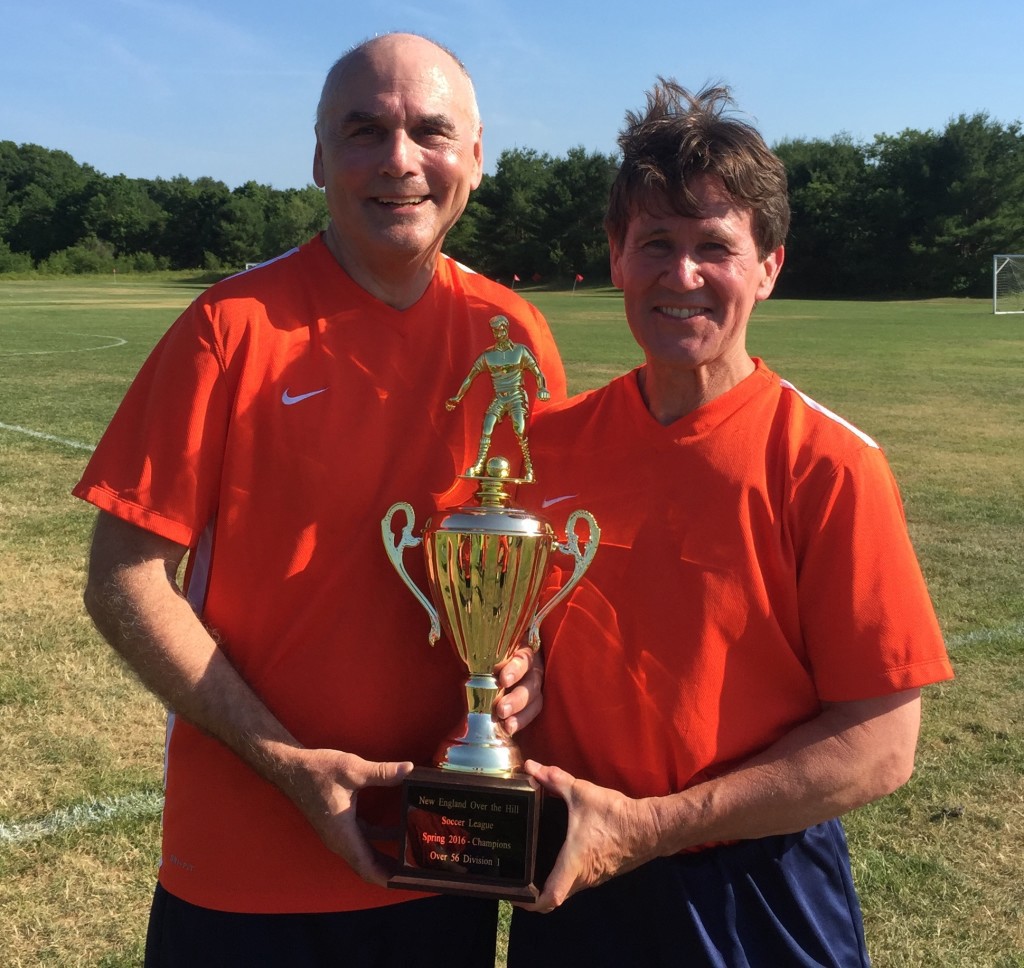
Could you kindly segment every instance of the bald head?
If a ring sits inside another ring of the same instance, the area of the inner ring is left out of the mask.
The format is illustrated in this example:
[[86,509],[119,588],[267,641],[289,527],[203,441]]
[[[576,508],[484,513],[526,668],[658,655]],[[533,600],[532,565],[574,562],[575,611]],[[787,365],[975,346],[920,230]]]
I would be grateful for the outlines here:
[[388,34],[366,42],[343,56],[328,74],[318,110],[313,170],[314,182],[324,189],[331,218],[324,239],[338,262],[364,289],[403,309],[419,298],[432,277],[445,235],[465,209],[471,191],[481,183],[482,167],[481,127],[472,84],[461,63],[438,44],[414,34]]
[[316,128],[318,132],[322,129],[333,103],[348,80],[359,71],[378,71],[415,54],[422,62],[434,62],[434,69],[452,75],[452,93],[467,114],[471,124],[479,126],[480,116],[472,80],[465,66],[453,52],[443,45],[417,34],[403,33],[389,33],[372,38],[354,47],[337,60],[326,76],[317,109]]

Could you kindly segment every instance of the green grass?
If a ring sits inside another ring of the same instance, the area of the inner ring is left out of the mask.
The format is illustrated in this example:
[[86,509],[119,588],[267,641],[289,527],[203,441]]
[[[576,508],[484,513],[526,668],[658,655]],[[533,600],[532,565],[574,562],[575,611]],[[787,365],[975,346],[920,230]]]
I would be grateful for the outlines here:
[[[913,303],[768,301],[751,321],[748,347],[802,390],[871,434],[883,446],[900,480],[910,526],[956,666],[957,680],[927,690],[916,776],[901,792],[850,815],[846,824],[876,967],[1021,968],[1024,964],[1024,885],[1019,871],[1024,860],[1024,508],[1024,316],[993,316],[985,301],[939,300]],[[137,966],[158,853],[158,800],[163,740],[163,711],[119,665],[82,613],[80,595],[92,513],[68,494],[126,386],[164,329],[200,286],[187,278],[0,281],[0,461],[0,909],[0,965]],[[596,386],[641,361],[614,291],[579,290],[575,293],[527,293],[553,323],[574,392]],[[104,802],[134,805],[115,817],[103,812]]]

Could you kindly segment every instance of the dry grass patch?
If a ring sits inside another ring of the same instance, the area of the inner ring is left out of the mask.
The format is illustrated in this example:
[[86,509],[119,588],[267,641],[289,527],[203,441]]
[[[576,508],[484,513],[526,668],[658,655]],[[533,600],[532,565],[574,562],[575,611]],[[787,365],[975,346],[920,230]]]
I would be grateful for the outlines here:
[[11,928],[0,935],[0,964],[13,968],[45,965],[61,968],[108,965],[140,966],[145,925],[155,877],[159,838],[159,817],[121,819],[80,832],[41,840],[24,847],[0,847],[0,905]]

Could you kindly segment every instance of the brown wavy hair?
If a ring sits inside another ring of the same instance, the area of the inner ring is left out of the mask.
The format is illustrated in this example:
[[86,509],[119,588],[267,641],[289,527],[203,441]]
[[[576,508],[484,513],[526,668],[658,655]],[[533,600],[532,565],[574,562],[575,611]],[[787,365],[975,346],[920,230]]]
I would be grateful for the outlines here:
[[666,210],[687,217],[700,216],[699,206],[688,186],[688,179],[699,173],[717,175],[735,201],[753,212],[754,237],[761,260],[784,243],[789,228],[790,212],[785,168],[753,126],[726,113],[735,105],[728,86],[708,86],[694,95],[673,80],[661,78],[647,94],[646,112],[626,112],[626,124],[617,141],[624,157],[611,190],[604,226],[610,237],[622,245],[630,220],[639,211],[662,212]]

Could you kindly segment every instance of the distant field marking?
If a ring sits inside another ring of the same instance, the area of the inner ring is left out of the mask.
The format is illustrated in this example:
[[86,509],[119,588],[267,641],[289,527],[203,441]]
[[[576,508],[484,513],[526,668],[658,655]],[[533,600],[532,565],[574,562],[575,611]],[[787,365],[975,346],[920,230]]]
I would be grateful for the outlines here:
[[56,443],[75,449],[91,452],[95,451],[95,446],[93,445],[60,437],[47,433],[26,428],[16,425],[9,425],[0,421],[0,430],[23,434],[34,438]]
[[949,636],[946,641],[948,646],[954,647],[998,641],[1009,638],[1016,637],[1024,638],[1024,622],[1020,622],[1013,625],[995,629],[978,629]]
[[0,824],[0,844],[27,844],[60,833],[79,829],[112,820],[121,820],[159,815],[163,805],[163,795],[156,793],[131,793],[123,796],[106,798],[57,810],[43,817],[18,823]]
[[128,340],[121,338],[103,334],[71,333],[65,332],[56,335],[78,336],[109,340],[113,342],[97,346],[52,350],[0,350],[0,355],[9,356],[40,355],[53,355],[96,351],[119,347],[127,344]]

